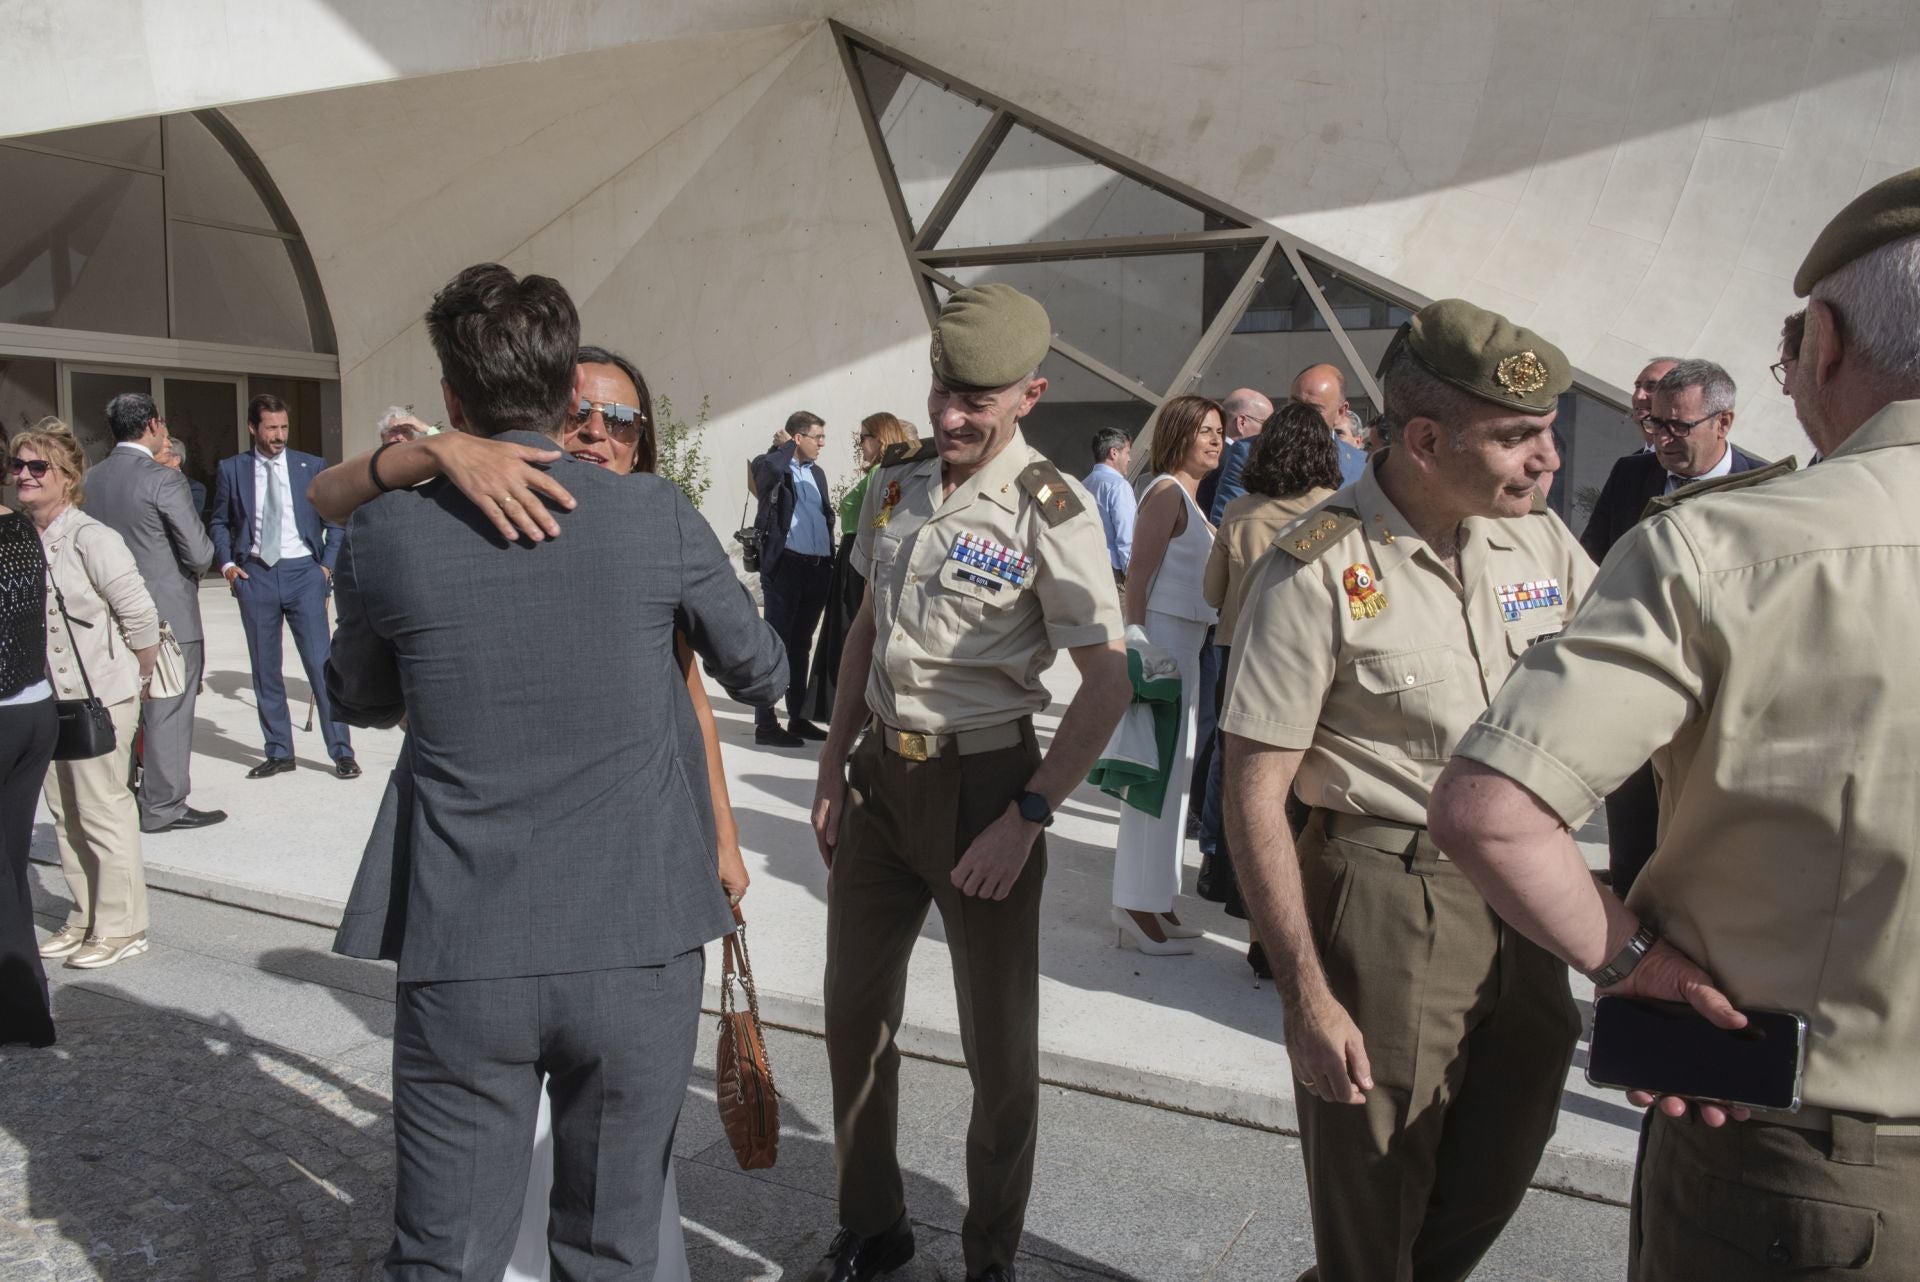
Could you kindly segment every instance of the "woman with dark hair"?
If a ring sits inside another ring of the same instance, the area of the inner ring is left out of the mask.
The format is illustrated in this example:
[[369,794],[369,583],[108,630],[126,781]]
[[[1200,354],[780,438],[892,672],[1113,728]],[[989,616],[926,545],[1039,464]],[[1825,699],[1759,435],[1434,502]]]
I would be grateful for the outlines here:
[[895,444],[910,443],[916,439],[915,427],[890,413],[879,412],[862,419],[856,443],[863,467],[861,477],[839,501],[837,512],[841,535],[833,566],[820,638],[813,655],[801,718],[822,724],[831,720],[839,668],[847,632],[865,594],[865,578],[851,567],[851,550],[859,531],[858,522],[868,483],[885,450]]
[[1150,955],[1188,954],[1199,931],[1181,924],[1172,909],[1181,885],[1182,858],[1190,789],[1184,785],[1194,766],[1200,649],[1217,613],[1202,596],[1204,569],[1214,541],[1213,531],[1195,497],[1199,483],[1218,463],[1224,442],[1224,416],[1219,403],[1196,395],[1171,398],[1161,408],[1153,434],[1150,464],[1153,475],[1141,494],[1124,598],[1129,643],[1143,640],[1171,654],[1180,667],[1181,717],[1160,814],[1156,818],[1129,806],[1122,811],[1115,858],[1111,917],[1121,939]]
[[28,516],[0,507],[0,1044],[51,1045],[55,1039],[47,985],[39,953],[27,872],[34,814],[55,743],[57,726],[53,692],[46,668],[46,563],[41,538]]
[[[1317,408],[1297,401],[1287,401],[1267,419],[1253,446],[1241,479],[1248,491],[1225,507],[1206,571],[1203,594],[1220,612],[1215,635],[1225,642],[1218,647],[1220,672],[1228,671],[1233,636],[1245,591],[1248,572],[1282,530],[1331,496],[1341,485],[1338,450]],[[1271,978],[1271,972],[1249,918],[1249,964],[1261,978]],[[1223,830],[1219,852],[1231,869],[1231,853]],[[1239,895],[1230,892],[1227,908],[1235,917],[1245,913],[1233,911]],[[1216,752],[1212,770],[1219,775],[1223,766]]]

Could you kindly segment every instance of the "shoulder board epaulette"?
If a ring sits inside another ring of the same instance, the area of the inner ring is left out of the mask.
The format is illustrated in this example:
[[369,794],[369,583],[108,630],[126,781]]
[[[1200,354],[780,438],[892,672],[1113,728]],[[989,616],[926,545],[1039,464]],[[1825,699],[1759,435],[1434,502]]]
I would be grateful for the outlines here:
[[1084,506],[1055,466],[1048,461],[1038,461],[1024,469],[1019,478],[1019,485],[1040,504],[1042,517],[1050,527],[1055,527],[1085,511]]
[[882,467],[919,463],[937,456],[936,443],[931,437],[914,441],[901,442],[888,446],[883,453],[880,463]]
[[1749,487],[1793,472],[1798,465],[1791,456],[1769,465],[1723,476],[1696,481],[1681,487],[1670,494],[1656,496],[1648,501],[1642,513],[1642,519],[1670,510],[1682,502],[1704,495]]
[[1311,562],[1319,558],[1340,538],[1364,524],[1358,514],[1348,509],[1333,507],[1324,507],[1300,520],[1275,539],[1274,545],[1302,562]]

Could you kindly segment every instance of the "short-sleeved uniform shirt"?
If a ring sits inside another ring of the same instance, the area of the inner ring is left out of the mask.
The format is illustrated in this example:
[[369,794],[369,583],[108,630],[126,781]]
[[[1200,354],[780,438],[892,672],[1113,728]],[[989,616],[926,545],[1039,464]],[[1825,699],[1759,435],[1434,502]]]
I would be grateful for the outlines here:
[[[1050,698],[1040,679],[1060,649],[1117,641],[1124,633],[1101,520],[1083,486],[1057,475],[1043,498],[1020,482],[1026,468],[1047,460],[1017,433],[987,464],[942,499],[942,464],[936,454],[914,463],[878,466],[871,475],[852,553],[852,566],[868,580],[877,635],[866,697],[871,710],[889,727],[923,733],[951,733],[1000,725],[1046,708]],[[1050,524],[1046,503],[1054,514],[1073,513]]]
[[1558,517],[1544,510],[1520,518],[1470,518],[1463,523],[1457,579],[1385,495],[1371,465],[1358,480],[1286,530],[1252,571],[1235,632],[1221,728],[1228,733],[1282,748],[1306,750],[1294,786],[1304,803],[1330,810],[1424,827],[1431,791],[1460,737],[1486,707],[1521,654],[1564,627],[1594,574],[1590,559]]
[[1689,499],[1637,525],[1613,548],[1578,617],[1562,637],[1531,652],[1457,751],[1524,784],[1570,826],[1653,753],[1663,781],[1660,841],[1627,901],[1637,914],[1714,975],[1737,1005],[1797,1011],[1811,1021],[1803,1098],[1811,1104],[1887,1117],[1920,1117],[1920,852],[1920,591],[1920,400],[1889,405],[1815,468]]

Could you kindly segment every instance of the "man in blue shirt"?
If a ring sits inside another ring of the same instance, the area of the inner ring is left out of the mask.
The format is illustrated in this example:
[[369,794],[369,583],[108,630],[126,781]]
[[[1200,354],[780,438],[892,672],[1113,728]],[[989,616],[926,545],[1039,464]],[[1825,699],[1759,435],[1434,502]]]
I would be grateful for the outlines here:
[[826,439],[824,419],[801,410],[787,420],[788,443],[752,461],[752,479],[759,504],[754,524],[761,532],[760,574],[765,617],[787,647],[789,683],[786,699],[788,722],[783,729],[772,704],[756,708],[756,744],[795,748],[810,740],[825,740],[825,732],[799,715],[805,696],[812,641],[828,600],[834,556],[834,518],[826,475],[816,462]]
[[1096,432],[1091,443],[1095,464],[1084,480],[1101,518],[1116,583],[1124,593],[1124,581],[1129,564],[1137,501],[1132,485],[1127,476],[1131,463],[1131,440],[1121,428],[1107,427]]

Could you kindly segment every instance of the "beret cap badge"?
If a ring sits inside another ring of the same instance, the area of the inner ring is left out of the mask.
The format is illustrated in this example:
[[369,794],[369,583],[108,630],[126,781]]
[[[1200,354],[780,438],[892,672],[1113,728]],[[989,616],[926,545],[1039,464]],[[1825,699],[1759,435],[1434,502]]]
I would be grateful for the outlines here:
[[1496,367],[1495,376],[1497,382],[1510,393],[1522,396],[1530,395],[1545,387],[1550,379],[1546,363],[1533,350],[1525,350],[1503,358]]

